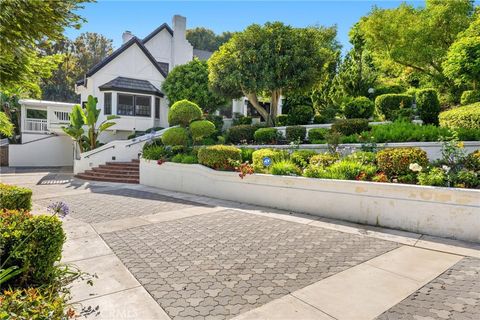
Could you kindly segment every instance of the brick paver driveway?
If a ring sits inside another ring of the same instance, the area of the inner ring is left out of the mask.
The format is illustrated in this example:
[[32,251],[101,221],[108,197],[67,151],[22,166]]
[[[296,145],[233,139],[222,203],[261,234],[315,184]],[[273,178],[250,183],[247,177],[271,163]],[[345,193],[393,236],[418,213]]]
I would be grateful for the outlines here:
[[272,213],[271,209],[246,207],[242,205],[129,185],[87,182],[72,179],[68,174],[27,174],[2,175],[2,182],[19,184],[34,189],[34,210],[43,211],[52,201],[66,201],[72,212],[65,225],[69,239],[65,248],[64,259],[81,266],[86,271],[99,274],[95,287],[73,286],[74,301],[81,304],[90,319],[228,319],[238,316],[242,319],[409,319],[415,320],[438,319],[477,319],[480,312],[480,258],[479,247],[444,246],[439,249],[453,254],[418,248],[424,242],[424,248],[437,243],[423,241],[419,235],[385,231],[327,222],[314,217]]

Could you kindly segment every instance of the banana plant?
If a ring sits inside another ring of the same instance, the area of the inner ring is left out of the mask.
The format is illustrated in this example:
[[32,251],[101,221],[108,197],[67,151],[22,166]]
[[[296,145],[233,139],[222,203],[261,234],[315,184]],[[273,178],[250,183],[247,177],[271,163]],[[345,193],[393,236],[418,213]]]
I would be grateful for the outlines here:
[[0,285],[4,284],[5,283],[9,280],[20,274],[25,270],[24,268],[20,268],[16,266],[12,266],[6,269],[0,269]]
[[98,101],[96,97],[89,95],[87,101],[85,109],[83,110],[84,114],[84,120],[89,129],[88,130],[88,135],[87,137],[90,144],[90,150],[95,149],[99,143],[98,143],[97,139],[100,133],[104,131],[117,123],[111,121],[111,120],[121,118],[116,115],[109,115],[97,128],[96,124],[101,111],[101,109],[97,109],[96,106]]
[[85,150],[82,142],[82,138],[84,133],[83,127],[85,124],[83,111],[80,105],[75,105],[72,110],[72,111],[69,115],[70,122],[68,127],[62,127],[62,130],[74,140],[76,141],[79,147],[81,153]]
[[[68,127],[62,127],[63,131],[74,139],[77,143],[81,152],[96,149],[99,145],[98,138],[99,134],[117,123],[110,121],[121,117],[114,115],[109,115],[97,128],[97,122],[102,109],[96,109],[98,99],[89,94],[85,108],[83,108],[79,105],[74,106],[70,115],[70,123]],[[85,135],[84,126],[87,126],[88,130]]]

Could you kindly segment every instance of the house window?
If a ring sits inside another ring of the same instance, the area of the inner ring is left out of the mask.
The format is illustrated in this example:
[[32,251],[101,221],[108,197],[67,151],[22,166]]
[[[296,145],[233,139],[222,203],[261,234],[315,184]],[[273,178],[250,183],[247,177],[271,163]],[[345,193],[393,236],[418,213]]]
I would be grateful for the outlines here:
[[27,109],[26,111],[26,118],[31,119],[47,119],[47,111],[45,110],[31,109]]
[[160,100],[159,98],[155,98],[155,118],[158,119],[160,118]]
[[135,115],[138,116],[147,117],[151,117],[151,97],[147,96],[135,96]]
[[117,115],[130,116],[147,117],[151,117],[151,97],[149,96],[132,95],[122,94],[118,94]]
[[132,95],[118,94],[118,96],[117,115],[132,116],[134,116],[134,109],[135,111],[134,104],[134,96]]
[[112,113],[112,93],[104,93],[104,114],[107,115],[111,115]]

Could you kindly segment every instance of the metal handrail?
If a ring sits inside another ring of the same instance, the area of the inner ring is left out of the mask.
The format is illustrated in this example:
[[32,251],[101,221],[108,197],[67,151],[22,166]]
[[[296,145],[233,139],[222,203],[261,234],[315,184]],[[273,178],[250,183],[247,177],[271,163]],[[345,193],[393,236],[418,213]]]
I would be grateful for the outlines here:
[[21,144],[24,145],[28,144],[39,141],[44,140],[55,137],[56,136],[58,136],[58,134],[54,133],[50,133],[49,136],[34,140],[23,143]]
[[97,152],[93,152],[85,156],[84,157],[84,158],[88,158],[93,155],[109,149],[114,149],[115,147],[115,145],[113,145],[108,147],[95,151]]

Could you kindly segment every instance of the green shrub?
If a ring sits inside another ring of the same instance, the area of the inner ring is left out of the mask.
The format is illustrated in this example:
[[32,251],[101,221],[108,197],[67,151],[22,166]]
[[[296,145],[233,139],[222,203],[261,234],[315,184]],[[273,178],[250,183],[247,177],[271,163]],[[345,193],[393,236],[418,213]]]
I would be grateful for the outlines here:
[[373,152],[361,151],[357,151],[355,152],[350,154],[345,157],[345,160],[354,161],[364,164],[375,164],[376,158],[376,154]]
[[182,163],[185,164],[197,164],[198,162],[198,158],[194,155],[184,155],[183,160],[182,158]]
[[344,114],[347,119],[363,118],[366,119],[372,117],[374,111],[375,105],[369,98],[365,97],[357,97],[348,101],[347,101],[343,107]]
[[321,178],[328,179],[351,180],[367,180],[374,176],[377,170],[376,166],[369,164],[365,165],[356,161],[345,160],[341,160],[327,167],[310,166],[305,170],[304,175],[308,177]]
[[[316,124],[323,124],[328,123],[331,119],[321,114],[315,114],[313,118],[313,123]],[[333,115],[332,119],[334,117]]]
[[446,128],[437,127],[433,125],[420,125],[406,121],[397,121],[393,123],[372,126],[371,130],[368,135],[369,137],[373,137],[373,140],[378,143],[397,142],[408,142],[413,141],[424,142],[430,142],[437,141],[442,137],[451,136],[451,132]]
[[217,170],[233,170],[234,166],[230,163],[233,161],[241,161],[241,149],[231,146],[219,145],[215,145],[202,148],[198,150],[198,163],[199,163]]
[[171,162],[178,163],[182,163],[184,156],[185,155],[180,153],[175,155],[171,158]]
[[249,148],[241,148],[241,154],[242,162],[247,162],[252,163],[252,156],[255,149]]
[[248,116],[244,116],[243,114],[235,113],[233,118],[232,121],[232,126],[247,125],[251,125],[252,123],[252,117]]
[[287,125],[304,125],[309,124],[312,119],[314,115],[314,112],[312,107],[311,106],[303,105],[298,105],[300,106],[296,106],[290,110],[288,114]]
[[440,113],[439,118],[441,126],[450,128],[454,129],[463,128],[471,129],[480,130],[480,102],[473,104],[464,106],[456,108],[446,111]]
[[480,172],[480,149],[478,150],[476,150],[468,154],[464,161],[464,164],[467,169],[475,171]]
[[418,181],[420,185],[433,186],[446,186],[447,181],[447,177],[445,172],[440,168],[433,168],[427,172],[422,172],[418,174]]
[[32,195],[32,191],[29,189],[0,183],[0,209],[19,210],[30,210],[32,204],[31,199]]
[[222,132],[224,124],[223,117],[224,116],[212,114],[209,114],[205,116],[205,119],[214,123],[216,129],[219,134]]
[[361,133],[361,132],[369,130],[369,123],[368,119],[340,119],[335,121],[332,125],[331,130],[342,134],[347,136]]
[[403,94],[386,94],[378,96],[375,100],[375,108],[378,114],[385,119],[392,121],[402,117],[411,112],[412,100],[413,100],[411,96]]
[[467,90],[463,92],[461,96],[461,105],[467,105],[472,104],[478,102],[480,102],[480,90]]
[[283,150],[267,149],[261,149],[254,151],[252,155],[253,165],[255,172],[264,173],[266,172],[268,168],[266,168],[263,164],[263,160],[265,157],[269,157],[272,161],[274,163],[288,158],[288,154],[284,151]]
[[480,130],[476,129],[466,128],[457,128],[453,130],[457,133],[457,136],[460,141],[480,141]]
[[161,146],[153,145],[149,147],[144,149],[142,153],[142,157],[145,159],[150,160],[157,160],[162,159],[167,157],[169,153],[168,153],[167,149],[163,146]]
[[55,263],[60,262],[63,244],[66,238],[62,228],[62,222],[55,216],[38,215],[34,216],[25,211],[9,210],[0,211],[0,246],[2,249],[0,252],[0,261],[5,262],[10,254],[10,258],[5,264],[4,269],[13,266],[20,266],[26,270],[19,276],[12,280],[22,282],[18,285],[26,284],[31,285],[40,285],[50,283],[56,275],[56,268]]
[[279,126],[286,126],[288,121],[288,115],[284,114],[280,114],[282,115],[278,115],[276,119],[276,125]]
[[438,117],[441,110],[437,92],[435,89],[421,89],[416,92],[416,102],[419,115],[424,124],[433,124],[438,125],[439,121],[438,122]]
[[19,288],[11,290],[6,290],[0,293],[0,319],[7,319],[17,320],[24,319],[36,319],[40,320],[45,319],[69,319],[66,314],[67,310],[68,310],[67,299],[63,294],[59,294],[59,289],[55,286],[43,286],[38,288]]
[[300,175],[301,173],[300,167],[299,169],[296,164],[289,160],[283,160],[272,164],[271,168],[270,168],[269,172],[274,175],[295,176]]
[[173,127],[164,132],[162,136],[161,137],[163,144],[169,146],[185,146],[187,145],[189,141],[189,137],[188,132],[185,128],[179,127]]
[[256,143],[261,144],[276,144],[280,136],[278,130],[274,128],[260,128],[255,131],[254,135],[254,139]]
[[156,138],[150,141],[147,141],[143,146],[142,150],[144,150],[153,146],[162,146],[164,145],[161,139],[162,138]]
[[257,127],[256,126],[248,125],[239,125],[237,126],[233,126],[228,129],[227,134],[227,140],[233,144],[248,143],[252,142],[254,139],[254,134],[257,129]]
[[410,147],[408,148],[391,148],[382,150],[377,153],[376,158],[377,163],[379,170],[384,172],[388,177],[398,176],[410,174],[412,172],[409,168],[410,164],[416,163],[424,168],[428,163],[428,158],[426,153],[423,149]]
[[305,141],[307,130],[305,127],[301,126],[289,126],[287,127],[286,128],[286,140],[289,142],[294,142],[298,141],[302,142]]
[[325,140],[325,135],[329,130],[325,128],[313,128],[308,131],[308,140],[313,143],[316,141],[320,141]]
[[312,157],[318,154],[315,151],[311,150],[295,150],[290,156],[291,161],[296,165],[301,168],[305,167],[309,164],[311,157]]
[[322,153],[324,154],[319,154],[315,155],[310,158],[309,163],[310,165],[317,166],[326,167],[331,165],[337,161],[339,160],[339,158],[338,154],[326,153]]
[[380,85],[374,88],[375,89],[374,93],[375,97],[376,97],[387,94],[399,94],[403,92],[404,92],[405,88],[403,86],[395,84],[390,84],[392,85]]
[[198,105],[190,101],[184,99],[176,102],[171,106],[168,115],[168,121],[171,126],[178,125],[185,127],[187,127],[192,121],[197,120],[202,118],[202,111]]
[[464,188],[476,188],[480,185],[480,181],[477,172],[465,169],[463,169],[456,174],[453,179],[454,181],[454,185],[455,187]]
[[203,139],[212,135],[216,130],[215,125],[211,121],[205,120],[199,120],[191,123],[189,127],[191,132],[192,138],[195,141],[199,141]]

